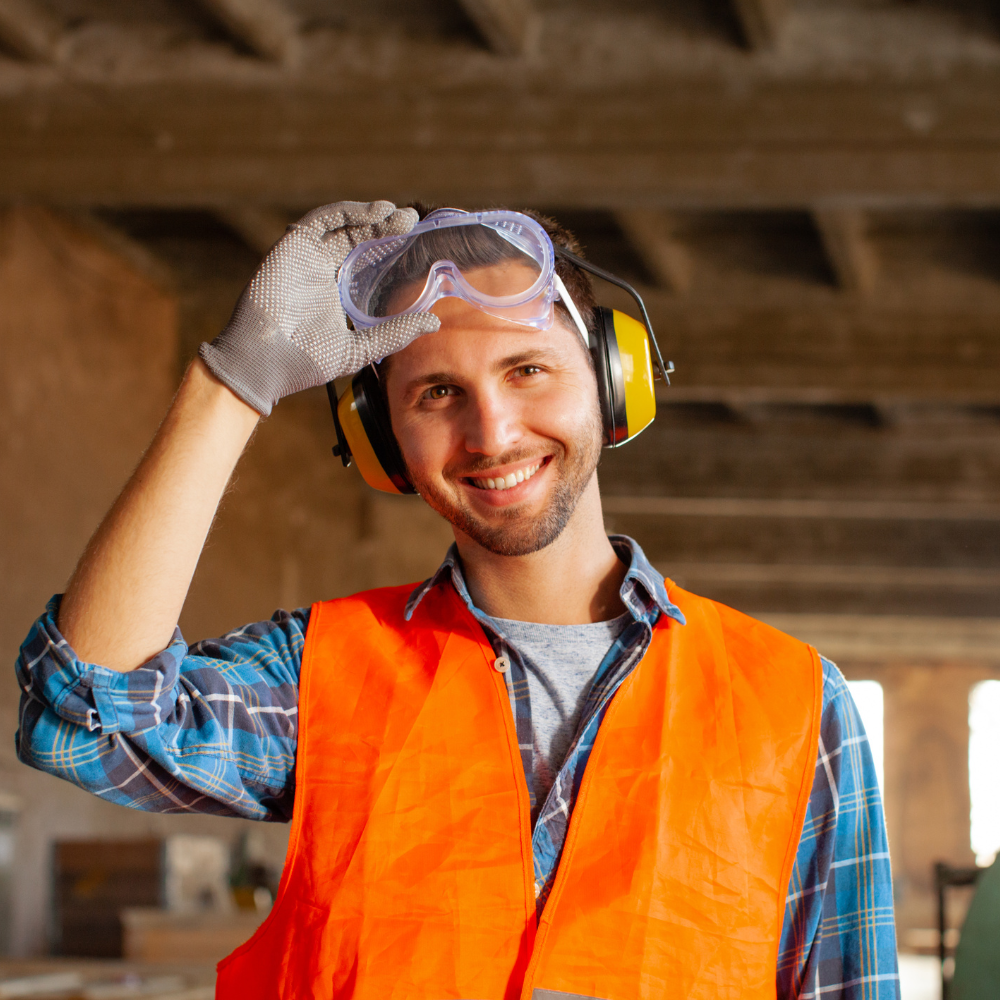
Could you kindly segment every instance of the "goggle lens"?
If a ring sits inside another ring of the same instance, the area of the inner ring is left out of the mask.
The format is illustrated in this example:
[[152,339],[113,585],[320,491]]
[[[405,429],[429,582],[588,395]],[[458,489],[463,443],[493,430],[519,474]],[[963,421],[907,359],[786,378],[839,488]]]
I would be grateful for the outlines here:
[[516,213],[499,212],[461,215],[452,214],[436,219],[431,215],[409,234],[361,244],[348,258],[339,278],[342,303],[356,325],[371,325],[384,318],[431,307],[435,301],[446,296],[456,296],[513,321],[539,327],[550,325],[552,315],[554,258],[551,242],[537,223]]

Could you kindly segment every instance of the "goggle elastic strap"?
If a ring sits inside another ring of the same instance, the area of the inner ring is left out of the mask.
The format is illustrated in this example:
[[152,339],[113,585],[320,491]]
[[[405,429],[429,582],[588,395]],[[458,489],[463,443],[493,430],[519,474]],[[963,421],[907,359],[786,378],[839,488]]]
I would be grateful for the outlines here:
[[553,270],[553,280],[555,289],[574,322],[586,348],[589,349],[589,334],[581,315],[558,273]]
[[634,299],[640,310],[647,333],[648,339],[651,341],[660,375],[666,383],[670,384],[670,376],[675,370],[673,362],[669,361],[665,364],[644,303],[640,295],[632,285],[620,278],[580,257],[562,246],[554,246],[555,255],[565,258],[581,268],[623,289]]

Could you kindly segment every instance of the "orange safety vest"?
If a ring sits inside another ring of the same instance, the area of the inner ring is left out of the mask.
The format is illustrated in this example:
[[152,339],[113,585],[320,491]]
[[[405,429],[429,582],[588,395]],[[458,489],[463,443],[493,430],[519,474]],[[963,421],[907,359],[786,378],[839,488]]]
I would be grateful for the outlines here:
[[314,605],[303,655],[294,818],[282,883],[272,912],[253,938],[220,963],[216,997],[222,1000],[555,1000],[566,995],[615,1000],[774,1000],[777,952],[787,888],[815,770],[822,685],[820,660],[813,648],[728,608],[688,593],[667,582],[669,595],[688,619],[684,626],[662,615],[645,657],[615,694],[597,736],[576,802],[553,889],[536,929],[529,799],[505,682],[482,630],[450,585],[434,587],[407,623],[402,614],[411,588],[386,588]]

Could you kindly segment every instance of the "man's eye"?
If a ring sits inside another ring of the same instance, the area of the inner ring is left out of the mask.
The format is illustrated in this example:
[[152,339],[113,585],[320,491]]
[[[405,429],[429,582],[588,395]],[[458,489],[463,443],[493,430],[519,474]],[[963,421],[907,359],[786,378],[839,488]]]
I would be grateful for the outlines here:
[[516,374],[521,377],[531,376],[538,373],[542,370],[540,366],[532,365],[526,365],[516,369]]

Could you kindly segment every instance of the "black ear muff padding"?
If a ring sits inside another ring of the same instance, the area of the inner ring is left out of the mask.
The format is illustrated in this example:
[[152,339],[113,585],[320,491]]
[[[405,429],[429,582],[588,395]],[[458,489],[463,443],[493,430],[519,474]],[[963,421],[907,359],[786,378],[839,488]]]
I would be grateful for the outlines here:
[[592,334],[591,351],[595,366],[603,427],[603,444],[607,447],[615,447],[628,439],[627,417],[623,374],[614,323],[614,310],[604,307],[597,307],[595,311],[596,334]]
[[391,426],[391,421],[374,365],[367,365],[354,376],[352,386],[357,412],[376,458],[387,476],[400,493],[409,494],[417,493],[407,475],[405,464]]
[[331,408],[337,443],[332,449],[333,456],[341,458],[344,467],[350,467],[352,460],[352,455],[349,444],[343,430],[338,413],[338,398],[336,394],[335,381],[330,381],[325,384]]

